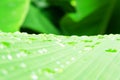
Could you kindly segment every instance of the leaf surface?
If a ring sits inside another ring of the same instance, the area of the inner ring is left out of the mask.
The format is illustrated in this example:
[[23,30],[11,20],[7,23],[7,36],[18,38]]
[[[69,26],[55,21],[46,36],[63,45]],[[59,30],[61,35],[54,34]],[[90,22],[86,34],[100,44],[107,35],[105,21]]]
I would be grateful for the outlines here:
[[2,33],[1,31],[0,36],[0,80],[64,80],[114,80],[119,80],[120,78],[120,67],[119,69],[120,63],[120,53],[119,55],[120,49],[120,35],[112,35],[85,36],[80,36],[82,37],[74,36],[59,36],[51,34],[47,35],[46,34],[32,35],[28,35],[30,34],[15,32],[17,33]]

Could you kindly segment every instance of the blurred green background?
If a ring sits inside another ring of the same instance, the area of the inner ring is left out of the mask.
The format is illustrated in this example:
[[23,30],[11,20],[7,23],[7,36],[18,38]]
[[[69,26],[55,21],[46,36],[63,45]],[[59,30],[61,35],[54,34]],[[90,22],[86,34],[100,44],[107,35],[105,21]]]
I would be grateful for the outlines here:
[[49,33],[61,35],[89,35],[108,34],[119,34],[120,32],[120,0],[2,0],[0,3],[0,30],[4,32],[14,32],[18,31],[30,33],[34,33],[38,34],[41,33],[45,33],[49,34]]

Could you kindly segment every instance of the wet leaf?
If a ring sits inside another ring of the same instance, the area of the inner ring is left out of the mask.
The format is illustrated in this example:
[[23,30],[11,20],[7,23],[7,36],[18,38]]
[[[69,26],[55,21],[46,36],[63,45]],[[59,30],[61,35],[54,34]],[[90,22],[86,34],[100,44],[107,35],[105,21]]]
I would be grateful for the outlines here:
[[120,63],[120,53],[119,55],[120,49],[120,39],[119,41],[120,35],[108,35],[88,36],[61,36],[50,34],[39,34],[39,35],[23,33],[18,32],[12,33],[6,33],[0,32],[0,80],[64,80],[114,80],[118,80],[120,77],[120,67],[119,69]]

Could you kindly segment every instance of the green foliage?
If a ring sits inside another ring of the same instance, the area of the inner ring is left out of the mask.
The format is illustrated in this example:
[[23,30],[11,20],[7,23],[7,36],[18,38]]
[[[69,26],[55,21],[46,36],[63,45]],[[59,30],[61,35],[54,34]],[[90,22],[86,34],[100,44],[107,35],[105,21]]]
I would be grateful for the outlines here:
[[38,32],[49,33],[59,34],[59,32],[49,20],[47,19],[46,18],[41,12],[42,11],[38,11],[40,10],[31,5],[30,8],[30,10],[23,25],[25,26],[23,27],[29,27],[29,28],[34,30]]
[[118,7],[120,7],[119,3],[120,5],[120,0],[117,0],[116,4],[114,8],[113,14],[111,19],[110,22],[108,29],[109,34],[110,32],[115,33],[120,33],[120,29],[119,31],[120,27],[120,21],[119,23],[120,19],[120,8]]
[[77,9],[76,13],[69,14],[64,17],[61,22],[61,26],[63,31],[64,31],[65,34],[72,35],[72,34],[81,35],[88,34],[86,35],[101,34],[105,33],[107,26],[108,23],[111,16],[111,14],[113,10],[116,0],[101,0],[103,1],[95,0],[76,0],[76,11]]
[[[120,11],[119,7],[120,1],[118,0],[100,0],[102,1],[96,0],[53,0],[31,0],[31,4],[30,2],[29,4],[29,0],[20,1],[20,2],[16,0],[17,1],[11,1],[7,0],[5,1],[1,1],[0,6],[1,7],[0,12],[1,10],[0,16],[1,20],[0,21],[0,30],[7,32],[22,31],[33,33],[49,33],[67,35],[94,35],[107,33],[120,33],[119,28],[120,30],[120,22],[119,24],[120,18]],[[29,7],[29,11],[28,12],[28,7]],[[27,11],[28,13],[26,16]]]
[[31,1],[27,0],[11,0],[13,1],[9,0],[4,0],[0,1],[0,30],[6,32],[12,32],[19,31],[20,27],[21,26],[23,22],[29,7],[27,6],[29,6],[29,2]]
[[48,35],[44,34],[34,35],[30,35],[26,33],[18,33],[20,32],[12,33],[2,33],[1,31],[0,36],[0,80],[51,80],[118,80],[120,77],[120,67],[119,69],[120,57],[119,53],[120,51],[120,35],[112,35],[84,36],[80,36],[82,37],[74,36],[59,36],[51,34]]

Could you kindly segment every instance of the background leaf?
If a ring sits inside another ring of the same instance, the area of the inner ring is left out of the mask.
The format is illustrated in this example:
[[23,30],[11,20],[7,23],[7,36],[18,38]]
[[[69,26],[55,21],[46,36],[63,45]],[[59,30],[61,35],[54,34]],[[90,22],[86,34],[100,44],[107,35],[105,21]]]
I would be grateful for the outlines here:
[[94,0],[76,0],[76,13],[72,13],[65,16],[61,21],[61,27],[63,31],[64,34],[70,35],[74,34],[79,35],[90,35],[101,34],[105,33],[108,23],[112,13],[113,9],[115,5],[116,0],[110,0],[112,1],[104,0],[101,1],[97,0],[98,1]]
[[2,0],[0,3],[0,29],[1,31],[10,32],[14,32],[19,30],[21,25],[22,25],[22,24],[27,13],[29,6],[29,2],[31,1],[27,0],[11,0],[13,1],[9,0]]
[[114,10],[111,18],[109,24],[109,26],[106,33],[110,33],[119,34],[120,32],[120,8],[118,7],[120,7],[119,3],[120,5],[120,0],[117,0],[116,5],[114,8]]
[[39,9],[40,8],[35,8],[35,7],[31,5],[30,10],[23,25],[23,27],[29,28],[35,31],[45,33],[50,33],[59,34],[59,32],[55,27],[42,13]]
[[74,10],[74,9],[70,2],[72,1],[70,0],[46,0],[49,4],[51,6],[56,6],[61,8],[61,10],[62,8],[65,13],[69,12],[73,12]]

